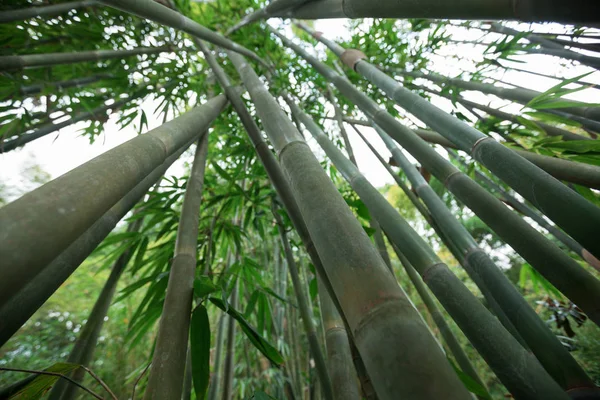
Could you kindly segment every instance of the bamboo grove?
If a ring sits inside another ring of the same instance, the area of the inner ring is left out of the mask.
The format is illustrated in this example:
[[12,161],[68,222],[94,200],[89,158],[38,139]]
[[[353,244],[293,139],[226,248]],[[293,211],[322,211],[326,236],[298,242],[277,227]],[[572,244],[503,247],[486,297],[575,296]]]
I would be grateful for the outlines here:
[[[296,0],[195,2],[186,0],[10,1],[0,4],[0,161],[3,171],[29,149],[51,153],[81,135],[96,147],[106,136],[133,131],[132,138],[0,207],[0,369],[0,398],[68,400],[78,398],[119,399],[457,399],[600,399],[600,138],[599,77],[600,35],[596,8],[589,1],[544,2]],[[86,287],[66,309],[80,310],[93,292],[84,321],[69,332],[70,342],[42,357],[56,338],[42,336],[48,305],[78,280],[103,280],[97,291]],[[347,18],[345,32],[339,38],[316,29],[337,18]],[[36,362],[23,365],[26,331],[34,335]],[[380,188],[372,182],[375,169],[388,184]]]

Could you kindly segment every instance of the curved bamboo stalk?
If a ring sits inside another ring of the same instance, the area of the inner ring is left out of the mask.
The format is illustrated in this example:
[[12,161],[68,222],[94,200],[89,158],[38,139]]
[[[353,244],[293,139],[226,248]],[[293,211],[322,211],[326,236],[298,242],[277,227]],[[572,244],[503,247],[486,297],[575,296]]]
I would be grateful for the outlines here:
[[193,284],[195,276],[197,253],[198,227],[205,169],[208,150],[208,133],[206,129],[199,140],[195,154],[183,201],[175,246],[174,256],[172,260],[164,305],[159,325],[157,338],[144,399],[181,400],[186,365],[188,341],[193,295]]
[[144,54],[155,54],[163,52],[173,52],[174,48],[170,46],[165,46],[161,47],[143,47],[127,50],[103,50],[87,51],[64,53],[53,53],[6,56],[0,56],[0,71],[19,70],[19,69],[40,67],[60,65],[91,61],[101,61],[111,59],[129,57]]
[[92,0],[85,0],[81,1],[75,1],[39,7],[30,7],[0,12],[0,23],[6,23],[25,20],[37,17],[43,17],[45,18],[57,16],[72,10],[97,5],[97,2]]
[[0,143],[0,154],[14,150],[28,143],[81,121],[94,120],[106,115],[106,111],[111,110],[115,110],[138,98],[145,96],[148,92],[146,86],[136,91],[129,97],[112,103],[108,105],[101,106],[91,111],[81,112],[66,120],[58,123],[50,122],[39,127],[35,130],[29,133],[22,133],[17,137],[5,142]]
[[386,133],[377,127],[375,128],[392,154],[393,158],[408,178],[417,194],[424,202],[445,236],[450,239],[458,249],[458,260],[483,292],[489,292],[495,301],[501,308],[521,337],[550,375],[566,390],[577,388],[595,388],[593,382],[565,348],[502,272],[477,244],[464,226],[460,224],[443,202]]
[[335,85],[341,93],[350,99],[368,116],[399,143],[429,171],[435,176],[461,201],[472,210],[489,226],[564,294],[585,311],[596,324],[600,324],[600,282],[560,249],[509,209],[505,205],[466,176],[422,140],[411,130],[404,126],[367,96],[354,87],[349,81],[339,75],[281,34],[272,28],[273,33],[280,37],[284,44],[292,49],[311,64],[321,74]]
[[[130,248],[124,251],[114,264],[110,274],[79,335],[72,350],[67,358],[67,362],[86,366],[90,366],[99,336],[114,295],[119,280],[133,254],[134,249]],[[60,379],[54,386],[48,398],[50,400],[70,400],[74,398],[78,391],[78,386],[71,385]],[[140,218],[130,223],[126,232],[138,232],[144,219]],[[86,371],[80,367],[72,374],[71,378],[76,381],[81,383],[84,377]]]
[[349,345],[348,335],[341,317],[337,311],[321,279],[317,279],[320,305],[321,316],[325,332],[329,377],[330,375],[334,400],[359,400],[360,397],[356,380],[357,378],[356,373],[353,368],[353,363]]
[[225,97],[220,95],[156,129],[132,139],[61,176],[0,209],[0,257],[3,261],[0,267],[0,307],[3,305],[91,226],[109,209],[157,167],[207,127],[220,113],[226,103]]
[[334,398],[330,379],[327,370],[325,359],[320,348],[312,318],[312,311],[310,310],[307,298],[303,290],[298,271],[283,222],[275,207],[273,209],[273,215],[277,224],[287,263],[297,300],[302,321],[309,345],[309,349],[313,356],[319,380],[320,387],[324,398],[330,400]]
[[553,398],[560,399],[568,397],[541,366],[489,312],[435,254],[431,249],[376,189],[366,179],[358,170],[336,147],[309,116],[304,113],[288,96],[286,100],[292,111],[316,140],[336,167],[356,192],[393,242],[407,257],[422,276],[435,295],[510,392],[518,398]]
[[[480,172],[475,169],[475,178],[481,182],[490,189],[498,193],[505,202],[522,214],[530,218],[560,241],[571,250],[577,254],[589,264],[600,272],[600,261],[592,255],[573,239],[562,231],[551,224],[540,214],[517,199],[497,184]],[[466,167],[468,165],[452,150],[448,149],[448,154],[456,160]]]
[[[600,209],[589,201],[534,165],[508,149],[496,141],[430,103],[417,94],[410,91],[403,87],[396,81],[365,60],[363,55],[352,50],[348,51],[319,34],[318,39],[368,80],[385,92],[391,99],[465,151],[516,190],[580,243],[596,256],[600,258],[600,245],[594,237],[600,223]],[[600,121],[600,108],[573,108],[591,117],[596,115]],[[529,93],[526,89],[500,89],[504,91],[522,91]],[[475,84],[479,86],[492,86],[468,81],[468,85]]]
[[268,68],[268,64],[253,52],[215,32],[195,22],[189,18],[153,0],[101,0],[102,3],[117,9],[154,21],[172,28],[180,30],[200,39],[205,40],[216,45],[247,56],[257,61]]
[[405,1],[376,0],[367,2],[360,0],[322,0],[310,2],[290,12],[282,12],[272,15],[278,17],[290,17],[300,19],[349,18],[426,18],[437,19],[496,20],[547,21],[574,23],[597,22],[593,15],[595,8],[585,0],[575,0],[573,4],[554,3],[548,4],[525,0],[519,0],[511,2],[485,1],[455,1],[450,3],[430,0],[416,2]]
[[34,279],[26,285],[2,307],[0,307],[0,348],[22,326],[69,277],[116,226],[116,225],[158,179],[165,173],[168,168],[187,148],[191,144],[191,140],[181,148],[153,171],[100,218],[64,251],[57,257]]
[[396,255],[425,305],[444,340],[454,357],[460,369],[483,387],[486,386],[481,380],[459,343],[446,321],[441,311],[429,293],[422,279],[403,253],[390,241]]
[[[382,400],[393,399],[406,394],[416,399],[425,398],[467,399],[469,395],[445,360],[444,356],[418,314],[395,282],[390,277],[389,272],[360,224],[355,218],[300,134],[245,60],[237,54],[227,53],[244,81],[267,133],[278,154],[282,168],[287,176],[313,241],[355,340],[358,348],[379,396]],[[389,353],[391,347],[404,354],[401,359]]]

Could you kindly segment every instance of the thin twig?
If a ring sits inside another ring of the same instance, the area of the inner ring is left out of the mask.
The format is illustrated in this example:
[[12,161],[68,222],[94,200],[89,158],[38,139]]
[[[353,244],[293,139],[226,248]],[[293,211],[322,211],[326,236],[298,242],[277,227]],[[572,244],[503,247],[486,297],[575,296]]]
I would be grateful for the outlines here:
[[136,388],[139,382],[147,371],[151,365],[153,363],[149,363],[142,372],[134,384],[132,392],[132,397],[131,395],[132,400],[136,399],[135,398],[135,394]]
[[86,371],[107,391],[114,400],[118,400],[118,399],[105,382],[90,369],[84,366],[80,366]]
[[63,374],[54,372],[36,370],[18,369],[14,368],[0,367],[0,371],[7,371],[20,372],[36,374],[44,375],[57,376],[64,379],[73,384],[77,386],[90,394],[96,398],[100,400],[104,400],[105,399],[84,386]]

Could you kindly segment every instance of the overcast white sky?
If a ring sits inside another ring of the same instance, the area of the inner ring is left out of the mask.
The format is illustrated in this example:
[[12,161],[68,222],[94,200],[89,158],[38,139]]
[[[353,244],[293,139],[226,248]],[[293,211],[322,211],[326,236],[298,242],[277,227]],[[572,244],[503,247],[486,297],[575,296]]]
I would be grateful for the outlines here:
[[[94,144],[90,144],[88,139],[77,135],[84,123],[74,125],[30,143],[23,148],[0,155],[0,181],[10,186],[20,185],[22,170],[32,163],[37,163],[54,178],[59,176],[70,170],[137,135],[137,127],[133,124],[120,132],[116,125],[117,116],[112,116],[106,125],[104,132]],[[394,181],[358,136],[348,127],[347,129],[360,169],[373,184],[378,187]],[[558,73],[566,77],[572,77],[591,70],[585,67],[569,67],[557,69],[557,64],[550,56],[532,55],[524,57],[528,62],[518,67],[550,74]],[[506,73],[505,80],[533,89],[543,91],[554,85],[557,81],[521,73]],[[323,32],[329,38],[349,37],[350,33],[346,27],[346,19],[316,21],[315,29]],[[461,68],[465,68],[468,64],[440,56],[435,65],[438,72],[449,75],[456,75]],[[480,56],[484,48],[465,45],[446,47],[445,54],[459,54],[463,57],[472,59]],[[367,128],[362,128],[363,132],[382,155],[388,157],[389,153],[375,132]],[[149,130],[161,124],[157,118],[151,117],[156,104],[153,99],[145,101],[142,106],[148,116]],[[597,91],[590,89],[578,94],[574,98],[590,102],[600,102]],[[478,38],[472,34],[467,35],[457,28],[453,38],[459,40],[472,40]],[[447,111],[452,109],[448,101],[438,100],[434,103]],[[586,78],[587,81],[600,83],[600,74],[596,72]],[[171,173],[181,173],[182,169],[180,161],[171,169]],[[475,96],[469,97],[475,101],[485,99],[485,96]],[[310,138],[311,147],[317,151],[317,145]],[[498,101],[496,105],[504,104]],[[321,157],[323,152],[318,152]]]

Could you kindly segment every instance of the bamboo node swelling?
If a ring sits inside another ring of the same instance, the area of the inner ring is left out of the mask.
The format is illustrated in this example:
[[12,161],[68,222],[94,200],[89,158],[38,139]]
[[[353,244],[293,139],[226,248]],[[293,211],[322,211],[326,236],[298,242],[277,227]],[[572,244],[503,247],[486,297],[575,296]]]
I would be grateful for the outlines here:
[[358,62],[359,61],[367,58],[365,54],[361,51],[356,49],[346,49],[340,56],[342,62],[347,66],[353,70],[355,70],[355,67]]
[[312,35],[315,39],[319,39],[323,34],[324,33],[320,31],[316,31],[312,33]]
[[484,137],[482,137],[475,141],[475,142],[471,148],[471,154],[474,154],[476,150],[476,149],[483,141],[488,140],[495,140],[491,138],[486,136]]

